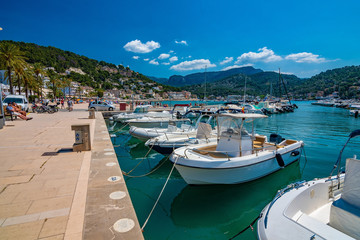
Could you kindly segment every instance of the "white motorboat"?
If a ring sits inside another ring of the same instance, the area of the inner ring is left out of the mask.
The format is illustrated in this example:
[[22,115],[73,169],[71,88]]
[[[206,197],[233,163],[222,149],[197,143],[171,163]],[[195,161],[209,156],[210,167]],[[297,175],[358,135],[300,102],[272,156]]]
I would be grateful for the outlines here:
[[155,112],[156,111],[150,112],[149,109],[153,106],[149,105],[138,105],[132,113],[120,113],[116,115],[113,116],[113,120],[116,121],[123,122],[127,120],[133,119],[137,119],[143,117],[161,118],[162,117],[171,117],[172,115],[169,111]]
[[[286,188],[279,191],[273,201],[264,208],[260,216],[257,226],[258,236],[260,240],[275,239],[279,240],[286,239],[317,239],[332,239],[336,240],[343,239],[360,239],[360,190],[359,186],[360,178],[360,160],[354,158],[346,160],[346,169],[345,173],[340,173],[341,154],[347,144],[345,144],[335,165],[333,171],[338,167],[338,174],[331,177],[309,181],[298,182],[290,185]],[[348,141],[353,137],[360,135],[360,130],[356,130],[351,133]]]
[[176,127],[174,123],[170,123],[167,128],[161,128],[157,127],[151,128],[146,128],[131,126],[129,130],[130,135],[139,139],[140,140],[145,142],[150,139],[153,138],[166,134],[185,134],[190,133],[196,131],[188,124],[181,124],[180,128]]
[[183,134],[190,135],[196,135],[196,130],[200,122],[207,122],[211,121],[211,117],[207,115],[204,115],[200,116],[195,125],[196,126],[193,126],[189,124],[181,124],[180,127],[177,127],[179,124],[172,120],[168,123],[170,123],[167,128],[158,128],[160,127],[148,128],[136,127],[134,126],[130,127],[129,133],[133,136],[145,142],[151,138],[155,138],[161,136],[165,134],[180,135],[185,135]]
[[158,137],[152,138],[148,140],[145,144],[147,146],[162,154],[171,154],[175,149],[186,146],[193,145],[215,142],[217,141],[216,132],[213,132],[210,124],[206,123],[199,123],[196,131],[192,131],[187,133],[181,134],[176,134],[166,133]]
[[[303,144],[303,141],[289,140],[282,139],[279,135],[274,136],[267,142],[267,136],[255,135],[253,120],[260,118],[266,118],[267,116],[259,114],[216,114],[218,125],[218,141],[209,143],[175,149],[170,158],[185,181],[189,184],[235,184],[254,180],[272,173],[286,166],[299,159],[301,155],[299,151]],[[249,120],[252,124],[252,134],[250,135],[245,128]]]
[[351,106],[350,104],[349,110],[349,114],[350,116],[354,116],[356,119],[359,115],[360,111],[360,105],[358,104],[352,104]]
[[143,128],[167,128],[169,125],[169,121],[174,122],[175,126],[179,126],[182,124],[189,124],[192,122],[188,119],[186,118],[176,119],[178,118],[166,117],[155,118],[153,117],[143,117],[136,119],[131,119],[124,122],[131,126]]

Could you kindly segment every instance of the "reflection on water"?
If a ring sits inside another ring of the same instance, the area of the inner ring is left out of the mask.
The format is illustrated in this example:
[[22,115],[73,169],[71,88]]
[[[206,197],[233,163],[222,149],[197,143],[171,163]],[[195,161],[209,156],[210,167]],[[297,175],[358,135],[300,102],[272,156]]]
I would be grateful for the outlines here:
[[255,181],[243,184],[233,185],[196,186],[186,186],[174,200],[171,206],[171,219],[175,225],[191,228],[211,227],[215,225],[230,224],[236,226],[240,226],[242,221],[251,219],[255,217],[248,210],[259,209],[259,205],[264,206],[269,202],[276,193],[277,189],[283,188],[290,182],[295,181],[300,179],[300,173],[299,162],[295,162],[289,166],[273,174]]
[[[176,240],[185,239],[227,239],[237,233],[251,222],[271,200],[279,189],[292,182],[302,179],[310,180],[316,177],[324,177],[328,176],[342,147],[351,131],[360,128],[360,120],[348,116],[348,110],[342,109],[313,106],[308,102],[296,102],[299,108],[293,113],[275,115],[256,121],[256,132],[268,136],[272,133],[278,133],[284,137],[304,141],[308,161],[301,176],[304,160],[303,156],[300,163],[295,163],[279,171],[264,178],[249,183],[234,185],[188,186],[175,169],[160,200],[144,231],[145,239],[155,240],[168,239]],[[140,225],[144,223],[160,192],[170,171],[172,164],[166,157],[151,150],[147,159],[142,159],[149,149],[140,141],[130,136],[125,129],[121,130],[121,124],[110,123],[109,131],[117,136],[112,139],[121,169],[127,172],[139,165],[130,175],[142,175],[157,169],[153,174],[140,178],[125,178]],[[355,154],[360,156],[360,137],[351,140],[343,154],[342,166],[345,162],[345,158],[351,157]],[[256,239],[253,232],[248,230],[237,239]]]

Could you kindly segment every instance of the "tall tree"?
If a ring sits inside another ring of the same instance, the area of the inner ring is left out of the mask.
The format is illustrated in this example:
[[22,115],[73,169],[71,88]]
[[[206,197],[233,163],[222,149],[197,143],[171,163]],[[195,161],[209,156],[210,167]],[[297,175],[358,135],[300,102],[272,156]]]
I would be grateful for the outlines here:
[[24,67],[26,66],[17,66],[14,68],[15,76],[17,81],[16,81],[18,88],[18,93],[20,96],[21,92],[21,86],[23,81],[24,73],[25,75],[25,71]]
[[37,88],[37,83],[35,79],[33,70],[32,69],[28,67],[25,71],[23,75],[23,81],[25,94],[28,99],[28,97],[29,87],[32,91],[33,90]]
[[57,74],[52,70],[48,70],[47,72],[47,76],[48,75],[50,80],[51,88],[53,91],[53,98],[55,99],[57,95],[57,86],[60,81],[59,80],[58,74]]
[[43,70],[43,66],[39,63],[35,63],[33,67],[34,74],[36,75],[36,79],[38,87],[37,92],[38,92],[38,96],[42,97],[41,98],[42,100],[43,96],[42,89],[44,84],[43,81],[43,76],[45,76],[45,71]]
[[19,68],[24,68],[25,62],[26,57],[25,59],[24,53],[19,50],[21,49],[13,44],[11,44],[6,42],[2,42],[0,45],[0,66],[4,67],[7,71],[7,75],[9,80],[10,89],[10,93],[13,94],[13,92],[12,71],[16,68],[21,69]]

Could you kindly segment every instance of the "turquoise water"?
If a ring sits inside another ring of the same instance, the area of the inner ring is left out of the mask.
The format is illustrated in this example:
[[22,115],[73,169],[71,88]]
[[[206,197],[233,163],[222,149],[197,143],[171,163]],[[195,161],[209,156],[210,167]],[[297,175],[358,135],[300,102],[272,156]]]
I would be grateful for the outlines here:
[[[295,102],[300,107],[293,113],[274,115],[256,122],[256,131],[260,134],[278,133],[285,137],[304,141],[307,158],[306,166],[304,156],[299,163],[295,163],[267,177],[248,183],[236,185],[201,186],[188,186],[175,169],[154,212],[144,230],[145,239],[159,240],[164,239],[228,239],[240,231],[256,218],[267,203],[272,200],[278,189],[285,187],[289,183],[302,179],[310,180],[317,177],[324,177],[328,176],[349,133],[356,129],[360,129],[360,118],[356,119],[348,115],[348,110],[318,106],[313,106],[308,102]],[[163,164],[158,170],[149,176],[138,178],[124,177],[141,226],[142,226],[154,204],[164,184],[172,166],[163,155],[151,150],[148,157],[130,174],[136,176],[145,174]],[[120,165],[123,171],[128,172],[141,161],[149,149],[141,142],[133,138],[125,132],[125,134],[119,134],[113,141]],[[351,140],[343,154],[342,166],[347,157],[351,157],[355,154],[360,157],[360,137]],[[256,239],[256,234],[249,229],[236,239]],[[115,126],[115,131],[122,126]]]

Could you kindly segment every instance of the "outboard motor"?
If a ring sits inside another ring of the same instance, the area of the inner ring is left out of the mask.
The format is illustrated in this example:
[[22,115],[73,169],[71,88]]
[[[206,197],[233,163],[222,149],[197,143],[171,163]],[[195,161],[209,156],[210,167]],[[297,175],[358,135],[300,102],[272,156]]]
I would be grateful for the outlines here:
[[281,135],[280,135],[273,133],[269,135],[271,136],[270,137],[269,142],[272,143],[278,144],[282,142],[284,140]]

